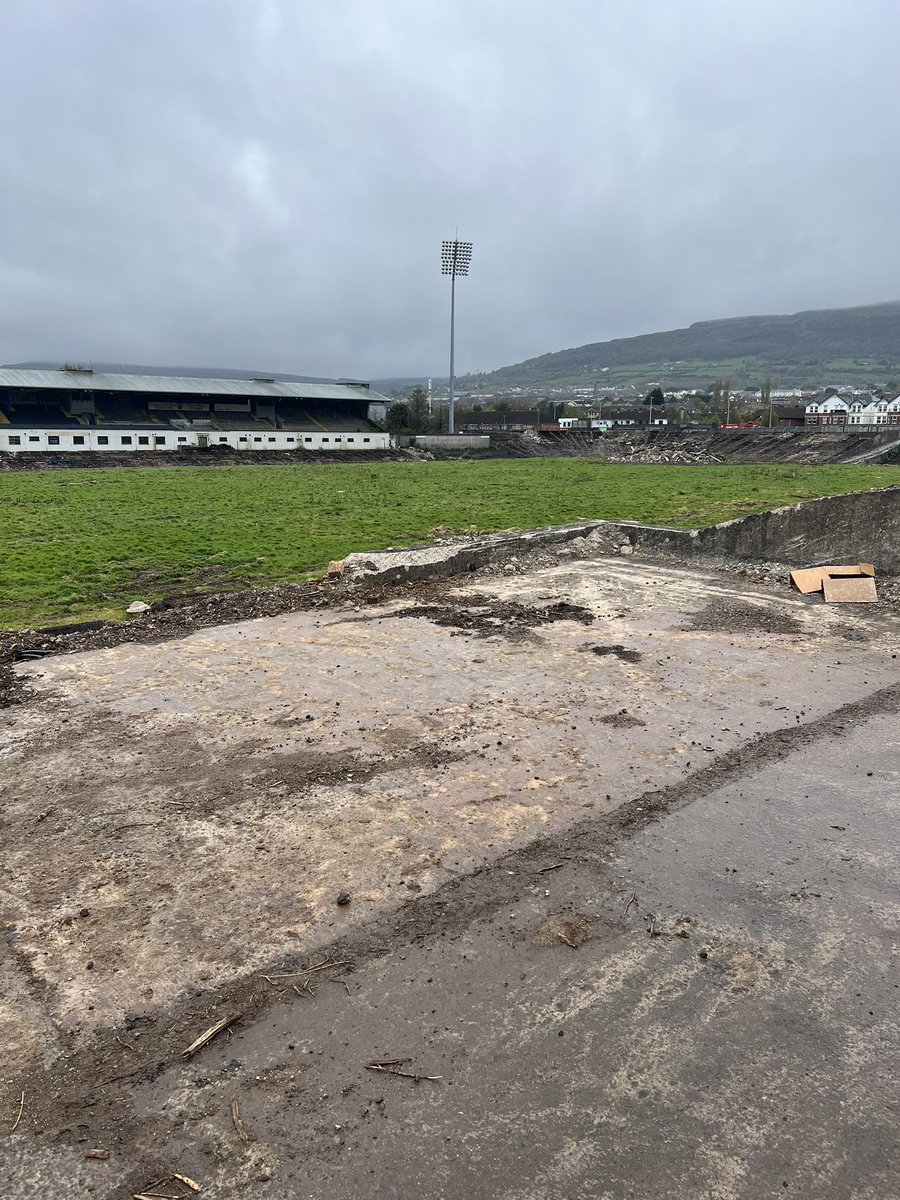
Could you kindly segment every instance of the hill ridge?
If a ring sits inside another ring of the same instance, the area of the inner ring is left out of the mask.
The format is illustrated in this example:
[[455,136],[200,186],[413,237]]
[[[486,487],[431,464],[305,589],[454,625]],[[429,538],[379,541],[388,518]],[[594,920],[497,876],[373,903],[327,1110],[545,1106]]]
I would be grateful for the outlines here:
[[545,353],[487,373],[471,374],[460,379],[460,386],[549,386],[570,383],[597,383],[603,386],[663,382],[668,385],[701,386],[726,373],[738,384],[758,383],[772,374],[786,385],[815,384],[840,380],[877,383],[900,376],[900,300],[843,308],[809,309],[790,314],[763,314],[698,321],[683,328],[608,340]]

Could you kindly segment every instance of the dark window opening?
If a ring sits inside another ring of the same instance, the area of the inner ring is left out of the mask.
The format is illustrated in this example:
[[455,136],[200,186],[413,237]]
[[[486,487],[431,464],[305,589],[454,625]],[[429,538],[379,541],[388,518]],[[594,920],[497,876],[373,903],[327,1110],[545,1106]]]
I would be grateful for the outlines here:
[[354,443],[355,439],[349,436],[346,440],[348,444]]
[[121,445],[132,445],[132,436],[121,436]]
[[304,442],[307,443],[311,443],[313,439],[311,438],[313,437],[304,437]]
[[83,435],[74,435],[73,438],[73,445],[85,445],[85,439]]
[[28,442],[38,442],[40,439],[38,435],[30,435],[28,440],[30,441]]
[[364,437],[363,440],[364,443],[368,443],[372,440],[368,437]]
[[272,443],[276,442],[276,437],[272,436],[271,436],[269,437],[268,438],[268,442]]
[[166,437],[157,435],[156,440],[157,445],[165,445],[166,441]]
[[185,436],[179,436],[177,439],[178,443],[183,443],[187,442],[187,437]]
[[17,435],[11,435],[9,438],[9,445],[21,445],[21,437]]
[[322,443],[330,442],[328,437],[324,437],[320,440],[322,440]]
[[286,440],[289,443],[294,443],[296,439],[293,437],[287,437]]
[[149,445],[149,436],[138,436],[138,445]]
[[48,444],[53,445],[60,445],[60,440],[59,436],[55,435],[48,435]]
[[105,435],[98,435],[97,440],[98,445],[109,445],[109,437]]
[[219,438],[219,442],[222,443],[226,443],[228,439],[227,440],[227,436],[220,436]]

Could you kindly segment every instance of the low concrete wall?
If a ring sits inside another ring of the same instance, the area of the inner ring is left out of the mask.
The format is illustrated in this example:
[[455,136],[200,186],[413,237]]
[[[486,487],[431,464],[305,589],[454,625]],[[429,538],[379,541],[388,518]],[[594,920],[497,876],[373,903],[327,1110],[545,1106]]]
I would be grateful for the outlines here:
[[343,568],[352,576],[394,583],[453,576],[583,538],[595,556],[614,553],[622,546],[654,555],[714,564],[733,559],[767,560],[793,566],[804,566],[871,561],[880,575],[900,575],[900,486],[814,500],[696,530],[649,526],[628,522],[589,521],[514,533],[503,533],[403,550],[348,555]]
[[765,559],[793,565],[818,565],[864,561],[873,563],[878,574],[900,575],[900,486],[812,500],[696,530],[680,530],[620,523],[620,528],[632,545],[647,552],[668,554],[714,562],[728,558]]
[[512,556],[526,555],[536,550],[562,545],[576,538],[587,536],[595,529],[608,526],[606,522],[597,521],[512,533],[489,534],[457,542],[445,542],[402,550],[351,554],[343,560],[345,570],[353,576],[377,577],[387,583],[411,582],[466,573],[490,564],[508,561]]
[[416,435],[413,440],[416,447],[431,450],[487,450],[490,445],[490,437],[486,435]]

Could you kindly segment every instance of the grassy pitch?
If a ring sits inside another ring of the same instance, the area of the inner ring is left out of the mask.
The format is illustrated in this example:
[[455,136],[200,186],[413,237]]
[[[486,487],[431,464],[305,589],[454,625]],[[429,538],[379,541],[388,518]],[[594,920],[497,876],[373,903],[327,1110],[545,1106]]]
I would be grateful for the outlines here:
[[306,578],[347,553],[422,543],[439,531],[485,531],[532,527],[587,518],[627,519],[692,528],[814,497],[868,489],[900,481],[897,467],[739,465],[705,467],[619,466],[572,459],[277,466],[79,469],[0,473],[0,628],[120,616],[132,600]]

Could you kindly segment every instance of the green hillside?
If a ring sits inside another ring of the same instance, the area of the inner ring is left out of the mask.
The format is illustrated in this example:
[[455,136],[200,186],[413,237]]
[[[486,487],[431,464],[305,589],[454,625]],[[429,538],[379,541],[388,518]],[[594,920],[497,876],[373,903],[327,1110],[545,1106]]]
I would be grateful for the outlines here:
[[819,385],[844,381],[876,386],[900,379],[900,301],[852,308],[807,311],[790,315],[754,316],[693,323],[689,328],[594,343],[533,358],[486,374],[468,376],[460,380],[460,387],[496,390],[500,388],[598,384],[603,387],[660,382],[669,387],[705,386],[724,374],[730,376],[735,386],[756,385],[770,375],[782,386]]

